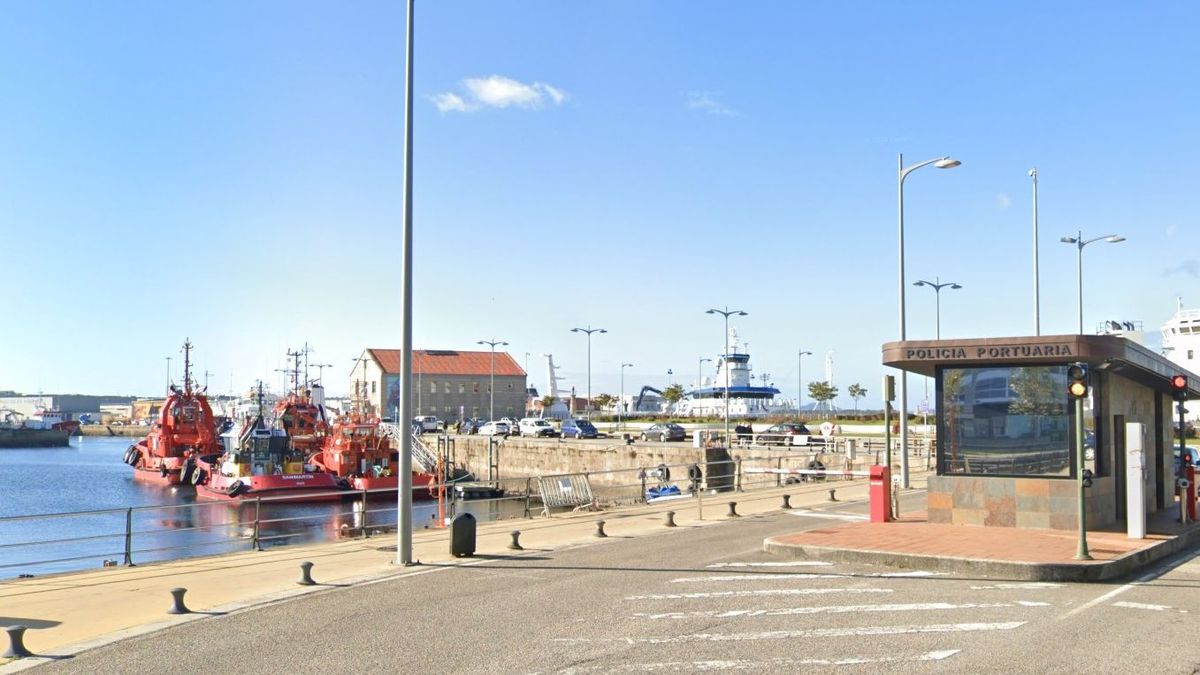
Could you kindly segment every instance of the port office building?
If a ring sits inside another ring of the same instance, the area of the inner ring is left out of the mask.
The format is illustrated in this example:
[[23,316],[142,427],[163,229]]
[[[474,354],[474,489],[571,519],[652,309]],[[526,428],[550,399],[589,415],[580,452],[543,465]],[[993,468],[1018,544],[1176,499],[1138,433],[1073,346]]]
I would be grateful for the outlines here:
[[[1078,525],[1078,454],[1082,449],[1085,468],[1095,475],[1084,496],[1089,528],[1112,526],[1125,519],[1128,484],[1126,424],[1143,424],[1144,471],[1141,476],[1145,514],[1175,510],[1175,405],[1170,387],[1171,375],[1187,375],[1190,400],[1200,395],[1197,376],[1151,350],[1122,337],[1110,335],[1063,335],[1049,336],[892,342],[882,345],[883,364],[935,379],[937,402],[936,476],[928,477],[928,522],[1073,530]],[[1089,394],[1083,405],[1084,448],[1077,447],[1074,402],[1067,393],[1069,364],[1087,363],[1090,380]]]
[[[490,351],[414,350],[412,357],[413,372],[411,386],[413,415],[418,416],[433,415],[446,422],[469,418],[488,418],[491,399],[489,386],[494,373],[495,390],[494,407],[496,417],[519,417],[525,415],[527,374],[507,352],[498,351],[494,353]],[[401,350],[393,349],[367,348],[355,363],[350,375],[352,396],[364,399],[372,411],[382,417],[396,418],[399,405]]]

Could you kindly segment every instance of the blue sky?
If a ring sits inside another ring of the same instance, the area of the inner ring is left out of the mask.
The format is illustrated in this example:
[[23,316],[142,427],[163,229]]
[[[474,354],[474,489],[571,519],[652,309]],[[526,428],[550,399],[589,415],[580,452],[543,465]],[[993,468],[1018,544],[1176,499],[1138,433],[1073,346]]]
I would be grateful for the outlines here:
[[[546,387],[542,353],[553,353],[568,384],[585,389],[586,343],[569,328],[591,324],[610,331],[592,338],[593,392],[617,392],[619,363],[629,362],[625,389],[695,380],[699,359],[720,353],[723,326],[704,310],[728,305],[751,313],[734,324],[749,343],[754,368],[794,397],[797,350],[806,349],[805,382],[823,375],[825,353],[833,350],[835,385],[863,384],[877,401],[882,343],[896,338],[896,164],[952,154],[964,163],[950,172],[924,168],[905,181],[908,282],[938,276],[965,286],[942,294],[943,337],[984,337],[1032,334],[1031,166],[1039,169],[1043,334],[1075,332],[1075,251],[1060,236],[1122,233],[1129,241],[1085,249],[1085,329],[1107,319],[1142,321],[1152,334],[1174,312],[1176,295],[1199,307],[1195,187],[1198,183],[1197,6],[1186,3],[859,3],[664,1],[417,2],[415,80],[415,344],[421,348],[475,348],[478,339],[505,339],[520,364],[528,351],[533,385]],[[157,395],[185,337],[196,343],[197,372],[208,370],[219,392],[278,377],[285,350],[310,343],[332,394],[346,391],[350,363],[363,347],[398,347],[404,28],[401,2],[54,3],[6,4],[0,32],[0,223],[6,328],[0,332],[0,390]],[[908,288],[908,337],[933,337],[935,300],[929,289]]]

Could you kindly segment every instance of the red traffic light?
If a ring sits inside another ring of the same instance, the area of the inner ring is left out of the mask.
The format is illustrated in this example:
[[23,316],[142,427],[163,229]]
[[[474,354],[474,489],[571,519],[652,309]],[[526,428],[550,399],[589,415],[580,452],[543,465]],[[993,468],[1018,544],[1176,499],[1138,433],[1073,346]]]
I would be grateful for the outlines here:
[[1186,375],[1177,374],[1170,377],[1170,383],[1172,390],[1187,390],[1188,382]]

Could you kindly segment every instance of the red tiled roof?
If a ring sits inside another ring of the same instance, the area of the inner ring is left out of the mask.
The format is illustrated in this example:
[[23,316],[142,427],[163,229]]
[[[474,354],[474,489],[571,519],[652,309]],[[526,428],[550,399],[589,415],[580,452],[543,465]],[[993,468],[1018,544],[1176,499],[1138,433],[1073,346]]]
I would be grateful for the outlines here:
[[[413,350],[413,372],[425,375],[488,375],[492,373],[491,351],[423,350]],[[401,350],[391,349],[367,349],[368,353],[375,359],[386,373],[398,374],[400,370]],[[525,372],[507,352],[495,351],[494,374],[498,376],[526,376]]]

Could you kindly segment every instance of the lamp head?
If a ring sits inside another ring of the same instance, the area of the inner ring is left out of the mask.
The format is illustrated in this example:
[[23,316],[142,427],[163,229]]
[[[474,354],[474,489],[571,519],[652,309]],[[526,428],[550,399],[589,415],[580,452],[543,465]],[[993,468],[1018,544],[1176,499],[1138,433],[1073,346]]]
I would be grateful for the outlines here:
[[1032,168],[1028,171],[1028,175],[1033,178],[1037,178],[1038,172],[1036,168]]
[[944,169],[948,169],[957,167],[961,165],[961,161],[950,157],[945,157],[935,162],[935,168]]
[[603,334],[603,333],[607,333],[607,330],[605,329],[600,329],[596,332]]
[[499,342],[498,345],[501,346],[509,346],[509,343],[505,342]]
[[956,283],[955,283],[950,286],[951,289],[960,289],[963,287],[962,286]]
[[736,312],[737,317],[738,316],[746,316],[749,314],[748,313],[743,311],[740,311]]
[[926,282],[922,280],[918,280],[912,285],[919,287],[927,285],[927,282]]
[[1075,244],[1079,240],[1075,237],[1064,236],[1059,240],[1063,243]]
[[717,310],[713,309],[710,309],[705,312],[708,314],[714,314],[718,313]]
[[1125,237],[1117,235],[1113,235],[1105,239],[1109,243],[1117,243],[1125,241]]

